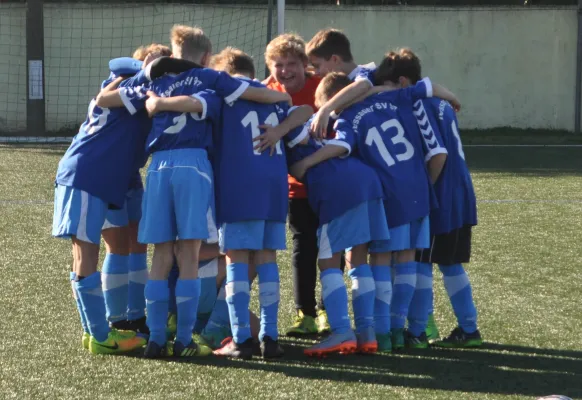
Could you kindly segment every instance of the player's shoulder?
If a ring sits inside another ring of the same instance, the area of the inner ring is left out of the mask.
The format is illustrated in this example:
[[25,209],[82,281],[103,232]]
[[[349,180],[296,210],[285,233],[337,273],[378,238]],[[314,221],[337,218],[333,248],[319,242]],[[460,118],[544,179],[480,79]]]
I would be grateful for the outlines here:
[[456,120],[456,114],[453,108],[447,100],[435,97],[424,99],[423,98],[422,103],[427,113],[431,114],[436,118],[441,121],[447,121]]

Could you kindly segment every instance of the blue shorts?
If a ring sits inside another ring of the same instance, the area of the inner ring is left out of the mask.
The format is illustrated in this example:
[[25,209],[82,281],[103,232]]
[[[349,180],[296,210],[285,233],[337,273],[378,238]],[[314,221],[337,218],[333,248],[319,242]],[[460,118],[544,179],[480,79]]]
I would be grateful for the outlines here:
[[282,250],[286,249],[286,226],[284,222],[256,220],[222,224],[219,231],[219,244],[220,248],[223,253],[229,250]]
[[379,240],[386,240],[390,238],[390,234],[387,223],[383,202],[381,199],[377,199],[364,202],[346,212],[328,223],[321,226],[318,228],[319,259],[329,259],[334,254],[355,246]]
[[103,230],[111,228],[122,227],[129,225],[130,222],[139,222],[141,218],[141,204],[144,192],[142,188],[138,189],[130,189],[127,193],[125,202],[123,208],[118,210],[108,210],[105,223],[102,228]]
[[385,240],[372,242],[370,245],[370,253],[378,253],[398,251],[410,249],[422,249],[430,247],[430,236],[429,217],[427,216],[410,223],[404,224],[391,229],[390,230],[390,240]]
[[108,204],[102,200],[84,191],[76,189],[72,187],[57,185],[55,192],[52,235],[61,238],[70,238],[75,235],[79,240],[99,245],[101,237],[101,229],[105,221],[108,210]]
[[213,172],[205,150],[201,149],[179,149],[173,150],[161,151],[154,153],[147,174],[145,191],[142,204],[142,217],[139,224],[138,241],[142,243],[152,244],[168,242],[180,239],[184,240],[191,239],[206,240],[210,243],[217,241],[217,232],[214,215],[214,199]]

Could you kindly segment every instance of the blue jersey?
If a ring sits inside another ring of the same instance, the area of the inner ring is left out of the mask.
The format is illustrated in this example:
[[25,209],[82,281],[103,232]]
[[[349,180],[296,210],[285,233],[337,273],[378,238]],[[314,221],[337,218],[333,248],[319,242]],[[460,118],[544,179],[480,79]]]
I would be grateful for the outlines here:
[[[332,158],[316,165],[308,170],[304,179],[307,189],[308,200],[311,207],[318,216],[320,225],[327,223],[363,202],[383,197],[382,185],[377,174],[374,169],[364,163],[360,159],[353,157],[345,157],[343,158]],[[289,166],[316,152],[330,141],[313,139],[308,133],[311,120],[303,126],[297,128],[289,133],[285,137]],[[300,144],[306,137],[310,137],[306,144]],[[346,147],[342,141],[335,142],[331,141],[336,144]]]
[[431,187],[424,161],[420,132],[413,111],[413,102],[419,99],[432,96],[432,84],[426,78],[413,87],[380,93],[350,107],[341,113],[335,125],[336,137],[331,143],[338,141],[346,143],[349,150],[375,169],[381,179],[384,195],[384,200],[389,227],[396,227],[429,215],[434,196]]
[[[252,140],[262,133],[258,127],[260,125],[277,125],[287,117],[289,106],[285,103],[275,104],[261,104],[242,100],[232,104],[223,105],[221,124],[215,131],[213,163],[216,183],[217,220],[219,224],[255,220],[286,221],[288,205],[288,187],[286,158],[279,142],[275,152],[271,157],[269,150],[262,153],[253,149],[257,143]],[[245,79],[240,80],[256,87],[265,87],[261,83]]]
[[[190,96],[197,98],[203,104],[203,112],[197,113],[163,112],[155,115],[152,128],[146,144],[146,150],[148,154],[158,151],[187,148],[199,148],[209,150],[212,145],[212,121],[218,121],[221,109],[220,96],[226,103],[233,103],[247,89],[248,83],[237,80],[225,73],[207,69],[196,68],[177,75],[166,75],[153,81],[148,85],[120,90],[121,97],[128,111],[133,112],[144,108],[147,98],[146,93],[149,89],[161,97]],[[215,91],[216,95],[210,95],[209,90]],[[200,92],[205,92],[207,96],[199,96]]]
[[365,65],[358,65],[348,76],[348,78],[355,82],[362,80],[368,81],[372,87],[375,84],[374,75],[376,68],[375,64],[373,62]]
[[440,176],[434,185],[435,193],[440,207],[431,211],[430,218],[431,234],[438,234],[446,233],[466,225],[477,225],[477,217],[476,199],[471,177],[466,163],[458,128],[458,124],[455,112],[447,101],[436,98],[422,100],[420,105],[415,104],[415,112],[420,116],[425,113],[432,126],[436,128],[435,132],[448,151],[448,157]]
[[[123,108],[108,109],[97,107],[94,98],[89,105],[87,117],[59,164],[56,179],[57,184],[73,187],[88,193],[118,207],[122,207],[125,200],[125,195],[130,185],[131,178],[135,174],[137,165],[142,162],[143,144],[150,126],[145,111],[133,116]],[[125,81],[119,86],[141,84],[145,82],[144,74],[138,74],[133,78]],[[102,89],[116,78],[113,74],[101,84]]]

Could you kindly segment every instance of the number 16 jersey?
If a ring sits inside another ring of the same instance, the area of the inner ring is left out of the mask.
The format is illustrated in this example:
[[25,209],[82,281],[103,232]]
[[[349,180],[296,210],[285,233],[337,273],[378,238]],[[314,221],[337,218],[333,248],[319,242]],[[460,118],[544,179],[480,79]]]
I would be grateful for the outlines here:
[[436,203],[424,162],[421,134],[413,110],[413,104],[415,100],[432,96],[432,84],[427,78],[420,81],[413,87],[380,93],[372,96],[344,110],[335,124],[336,138],[328,143],[339,141],[346,143],[350,151],[376,170],[382,183],[385,208],[389,227],[393,228],[429,215],[431,206]]
[[[263,220],[285,222],[287,217],[288,199],[287,171],[285,153],[279,141],[271,157],[269,149],[261,153],[253,148],[257,143],[252,140],[262,134],[259,125],[268,125],[275,126],[285,119],[290,110],[286,103],[274,104],[261,104],[243,100],[223,105],[220,126],[214,129],[214,145],[213,164],[216,185],[215,189],[217,220],[218,224],[255,220]],[[256,87],[265,87],[260,83],[249,79],[239,78]]]

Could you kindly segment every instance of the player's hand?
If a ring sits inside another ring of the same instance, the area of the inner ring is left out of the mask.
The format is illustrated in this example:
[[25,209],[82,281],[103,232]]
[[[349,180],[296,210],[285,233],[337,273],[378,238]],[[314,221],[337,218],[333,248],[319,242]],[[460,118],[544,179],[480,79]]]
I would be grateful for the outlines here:
[[459,112],[461,109],[461,105],[458,99],[456,98],[450,102],[451,105],[455,111],[455,112]]
[[302,181],[306,173],[308,168],[307,167],[302,161],[299,161],[291,166],[290,168],[289,166],[289,174],[296,178],[297,180]]
[[283,93],[286,95],[285,98],[286,96],[285,103],[286,101],[291,108],[293,106],[293,102],[291,96],[287,93]]
[[254,150],[258,150],[261,153],[270,148],[270,157],[274,154],[277,144],[285,134],[278,126],[265,125],[261,125],[257,127],[265,132],[253,139],[253,142],[259,142],[254,145]]
[[329,122],[330,116],[330,112],[322,108],[316,114],[311,123],[310,130],[312,136],[321,139],[325,139],[327,135],[327,130]]
[[151,91],[147,91],[146,95],[147,93],[148,98],[145,103],[145,107],[147,111],[150,118],[152,117],[159,112],[159,104],[160,98],[155,93]]

